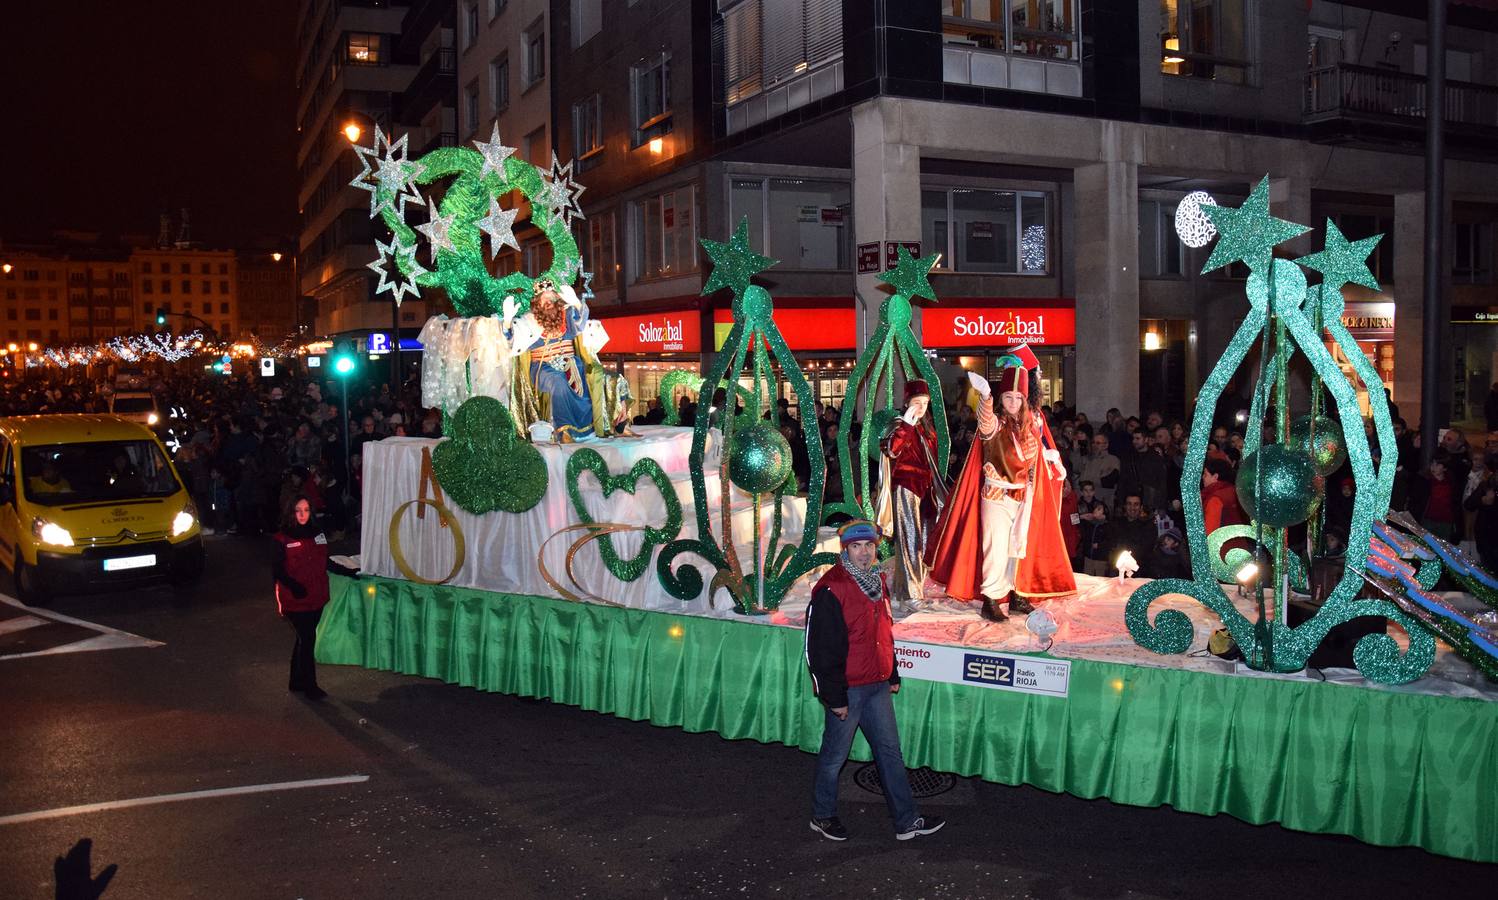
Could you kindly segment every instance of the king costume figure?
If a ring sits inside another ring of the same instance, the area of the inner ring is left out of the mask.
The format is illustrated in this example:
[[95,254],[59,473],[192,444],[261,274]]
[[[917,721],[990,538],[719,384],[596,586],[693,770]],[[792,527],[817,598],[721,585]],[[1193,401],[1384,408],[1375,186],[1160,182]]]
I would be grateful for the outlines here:
[[511,339],[519,357],[512,385],[513,401],[510,407],[519,428],[535,435],[531,426],[538,422],[550,423],[552,439],[561,444],[612,436],[615,389],[609,382],[596,355],[607,338],[600,324],[589,321],[588,308],[569,285],[555,285],[548,277],[536,280],[530,311],[515,323]]
[[[992,387],[974,374],[969,376],[980,398],[977,436],[928,551],[932,579],[944,585],[950,597],[983,602],[981,615],[994,622],[1008,618],[998,606],[1007,601],[1010,615],[1033,611],[1033,602],[1076,593],[1076,586],[1060,525],[1061,483],[1067,476],[1043,416],[1032,404],[1030,372],[1015,358]],[[995,414],[993,393],[998,392],[1001,409]]]
[[924,380],[912,379],[904,384],[905,413],[898,419],[881,444],[884,462],[876,517],[881,528],[893,533],[896,549],[891,565],[893,572],[891,591],[896,607],[914,608],[923,602],[927,570],[925,559],[928,533],[936,521],[944,498],[936,464],[937,438],[927,419],[931,398],[928,384]]
[[861,519],[848,522],[838,530],[842,549],[839,561],[814,586],[805,624],[805,652],[815,694],[825,708],[824,734],[816,765],[811,830],[833,841],[844,841],[849,835],[837,816],[839,773],[847,759],[855,733],[861,728],[874,757],[898,841],[933,833],[945,825],[940,817],[920,815],[913,797],[901,750],[892,697],[899,690],[900,680],[895,660],[889,590],[886,578],[876,567],[880,531],[873,523]]

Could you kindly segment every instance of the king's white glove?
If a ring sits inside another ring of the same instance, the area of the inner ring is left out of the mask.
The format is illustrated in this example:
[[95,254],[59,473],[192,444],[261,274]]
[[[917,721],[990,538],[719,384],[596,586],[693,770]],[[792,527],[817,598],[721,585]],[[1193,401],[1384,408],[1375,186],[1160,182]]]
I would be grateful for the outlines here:
[[515,323],[511,338],[512,343],[511,352],[516,355],[528,351],[542,339],[542,330],[532,315],[526,314]]
[[557,287],[557,290],[563,301],[569,307],[575,309],[583,308],[584,304],[574,289],[569,285],[564,284]]
[[502,321],[507,331],[518,313],[518,304],[513,295],[506,295],[502,305]]
[[607,332],[602,323],[597,320],[590,320],[584,327],[581,334],[583,345],[590,353],[596,356],[609,339]]

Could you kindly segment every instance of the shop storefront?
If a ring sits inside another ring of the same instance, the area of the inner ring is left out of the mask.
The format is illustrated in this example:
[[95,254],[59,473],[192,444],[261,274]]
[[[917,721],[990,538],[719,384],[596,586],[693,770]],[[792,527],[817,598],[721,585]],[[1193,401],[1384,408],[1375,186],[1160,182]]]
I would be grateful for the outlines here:
[[1054,405],[1067,404],[1067,360],[1074,352],[1076,328],[1075,300],[1070,298],[996,298],[944,298],[940,304],[921,309],[922,343],[943,362],[993,378],[998,374],[997,361],[1009,348],[1021,343],[1029,345],[1040,363],[1042,403]]
[[[1359,348],[1376,369],[1385,388],[1392,391],[1394,378],[1394,347],[1395,305],[1393,301],[1359,301],[1346,304],[1341,321],[1358,343]],[[1367,389],[1355,373],[1347,356],[1335,342],[1327,341],[1328,349],[1344,374],[1357,388],[1359,406],[1364,416],[1372,415]]]
[[612,316],[595,310],[594,315],[606,328],[610,339],[600,353],[600,360],[607,369],[625,376],[636,402],[635,414],[645,414],[650,402],[658,397],[660,381],[668,372],[677,369],[699,372],[702,346],[701,313],[696,307]]
[[1485,405],[1492,385],[1498,381],[1498,305],[1471,306],[1452,305],[1453,361],[1456,379],[1451,415],[1452,421],[1476,431],[1488,431],[1488,424],[1485,413]]

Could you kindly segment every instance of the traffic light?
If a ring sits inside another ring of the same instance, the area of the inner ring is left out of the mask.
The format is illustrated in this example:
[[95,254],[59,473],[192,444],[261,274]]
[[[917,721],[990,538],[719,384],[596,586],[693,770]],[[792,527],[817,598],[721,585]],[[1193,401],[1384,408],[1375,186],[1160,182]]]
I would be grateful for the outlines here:
[[164,327],[167,323],[167,313],[166,309],[162,307],[158,307],[155,312],[155,322],[158,327]]
[[332,366],[334,373],[341,377],[347,377],[352,374],[358,364],[352,341],[345,339],[339,339],[334,345],[332,356]]

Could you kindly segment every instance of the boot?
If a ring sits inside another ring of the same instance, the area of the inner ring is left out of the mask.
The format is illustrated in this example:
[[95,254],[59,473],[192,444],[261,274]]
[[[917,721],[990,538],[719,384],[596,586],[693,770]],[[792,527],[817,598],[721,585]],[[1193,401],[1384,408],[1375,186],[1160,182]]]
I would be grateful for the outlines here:
[[1009,596],[1009,614],[1014,615],[1027,614],[1034,611],[1035,607],[1027,600],[1016,593],[1011,592]]
[[985,619],[992,622],[1002,622],[1007,621],[1008,617],[1000,608],[999,603],[991,598],[984,597],[980,612],[980,616]]

